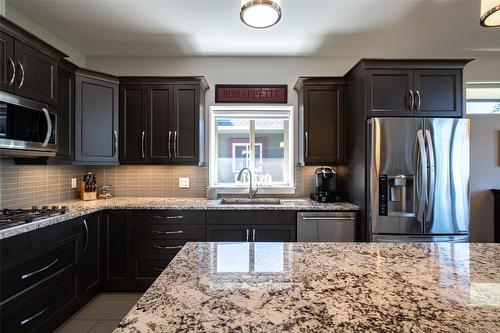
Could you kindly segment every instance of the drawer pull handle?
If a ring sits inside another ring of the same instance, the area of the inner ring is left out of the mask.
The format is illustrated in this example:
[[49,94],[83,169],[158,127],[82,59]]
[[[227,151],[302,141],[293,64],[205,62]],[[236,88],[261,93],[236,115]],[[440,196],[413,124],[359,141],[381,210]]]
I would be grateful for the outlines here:
[[28,323],[34,319],[38,317],[44,313],[49,310],[50,306],[41,311],[28,318],[21,321],[20,324],[23,325],[27,324]]
[[154,271],[158,271],[162,272],[164,269],[163,268],[155,267],[153,269]]
[[37,274],[42,272],[50,268],[54,265],[59,261],[59,259],[55,259],[53,262],[46,266],[38,270],[34,271],[33,272],[22,275],[21,278],[23,280]]
[[185,218],[181,215],[176,215],[178,216],[154,216],[154,218],[159,219],[181,219]]
[[178,246],[162,246],[154,245],[153,248],[166,250],[173,249],[182,249],[183,246],[182,245]]
[[155,230],[154,233],[159,234],[167,234],[165,235],[174,234],[183,234],[184,232],[183,230],[173,231],[163,231]]
[[336,220],[351,221],[355,221],[355,218],[351,217],[302,217],[302,220],[308,220],[306,221],[313,220]]

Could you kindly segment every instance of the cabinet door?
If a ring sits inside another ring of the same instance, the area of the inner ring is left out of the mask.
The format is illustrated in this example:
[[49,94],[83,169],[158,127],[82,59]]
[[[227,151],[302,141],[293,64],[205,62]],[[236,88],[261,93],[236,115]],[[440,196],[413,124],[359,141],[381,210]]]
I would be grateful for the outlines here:
[[58,151],[55,158],[50,160],[65,161],[72,161],[74,153],[74,90],[75,86],[74,83],[75,77],[73,71],[67,70],[59,66],[58,71],[58,101],[55,109],[57,116],[57,135]]
[[0,89],[5,91],[12,92],[14,91],[15,77],[14,48],[14,38],[0,31]]
[[174,131],[169,126],[169,117],[173,112],[173,97],[172,85],[155,85],[147,87],[147,103],[146,101],[148,120],[148,133],[147,137],[148,155],[149,162],[168,162],[172,159],[174,151],[173,142],[174,144]]
[[57,103],[57,61],[33,48],[17,40],[15,42],[15,57],[17,68],[15,93],[19,95],[46,103],[53,104]]
[[90,293],[96,291],[100,284],[100,273],[101,269],[100,264],[100,235],[101,231],[100,224],[100,216],[99,215],[86,218],[83,221],[82,255],[81,268],[81,278],[80,280],[81,286],[80,290],[84,293]]
[[145,104],[144,97],[144,89],[142,85],[124,85],[120,87],[120,125],[121,131],[120,150],[121,148],[120,159],[121,162],[141,162],[145,161],[147,148],[146,139],[146,129],[144,109]]
[[102,237],[101,241],[103,245],[102,257],[103,274],[102,278],[105,285],[105,289],[110,290],[126,287],[129,282],[130,263],[129,259],[131,256],[130,218],[130,213],[126,211],[114,211],[107,214],[103,224]]
[[199,151],[199,124],[200,90],[199,86],[191,85],[174,85],[174,95],[173,112],[170,112],[170,128],[173,133],[173,161],[184,164],[197,164]]
[[370,117],[408,117],[413,116],[412,100],[411,95],[413,87],[413,70],[381,69],[375,70],[368,70],[366,74],[366,94],[365,98],[368,115]]
[[75,114],[76,127],[75,128],[75,161],[89,164],[118,164],[118,84],[98,79],[91,78],[87,76],[76,75],[76,92],[75,97],[76,101]]
[[417,116],[428,117],[462,117],[462,70],[416,70],[414,76],[414,89],[416,96],[416,104],[415,108]]
[[296,241],[296,227],[293,225],[252,225],[251,236],[252,242],[291,242]]
[[240,225],[236,224],[232,225],[224,225],[218,224],[210,225],[210,224],[206,226],[206,240],[210,242],[211,241],[219,241],[240,242],[244,242],[251,241],[251,236],[250,232],[251,226],[249,225]]
[[326,163],[338,163],[344,161],[344,87],[341,85],[334,85],[330,86],[309,86],[304,89],[304,125],[305,133],[304,162],[309,164]]

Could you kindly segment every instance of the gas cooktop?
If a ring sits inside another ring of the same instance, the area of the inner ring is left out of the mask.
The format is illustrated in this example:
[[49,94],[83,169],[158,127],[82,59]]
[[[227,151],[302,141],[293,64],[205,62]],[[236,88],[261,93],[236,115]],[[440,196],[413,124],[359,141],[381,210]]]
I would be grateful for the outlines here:
[[0,216],[0,230],[45,219],[55,216],[67,213],[68,211],[67,206],[51,206],[50,208],[47,206],[42,206],[41,208],[34,206],[30,209],[2,209]]

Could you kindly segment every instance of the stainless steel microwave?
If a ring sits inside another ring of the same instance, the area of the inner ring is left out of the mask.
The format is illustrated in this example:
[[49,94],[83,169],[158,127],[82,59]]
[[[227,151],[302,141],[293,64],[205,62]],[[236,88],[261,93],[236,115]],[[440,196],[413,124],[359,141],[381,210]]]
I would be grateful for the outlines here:
[[41,103],[15,95],[0,91],[0,156],[26,157],[53,156],[57,153],[57,117],[55,113],[49,112],[48,105]]

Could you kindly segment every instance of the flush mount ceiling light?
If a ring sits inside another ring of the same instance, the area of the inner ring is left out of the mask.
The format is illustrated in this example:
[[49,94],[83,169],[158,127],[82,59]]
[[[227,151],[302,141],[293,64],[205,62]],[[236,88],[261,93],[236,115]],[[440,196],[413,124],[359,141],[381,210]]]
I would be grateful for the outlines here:
[[481,0],[481,11],[480,24],[485,27],[496,27],[500,26],[500,0]]
[[241,2],[240,17],[243,23],[251,27],[261,29],[270,27],[276,24],[280,20],[281,16],[281,0],[242,0]]

